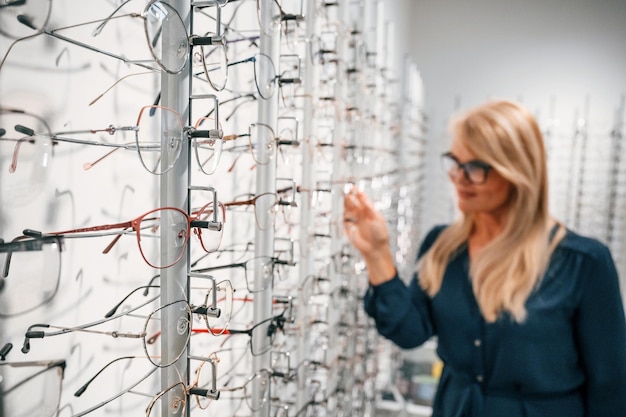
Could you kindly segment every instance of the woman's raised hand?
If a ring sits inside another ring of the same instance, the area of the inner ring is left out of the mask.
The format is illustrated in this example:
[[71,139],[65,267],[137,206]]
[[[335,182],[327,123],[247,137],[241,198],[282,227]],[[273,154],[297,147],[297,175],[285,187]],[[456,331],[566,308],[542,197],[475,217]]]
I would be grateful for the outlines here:
[[372,284],[379,284],[392,278],[395,274],[395,268],[389,245],[389,236],[385,219],[375,207],[367,195],[354,186],[344,197],[344,232],[350,242],[362,255],[368,270],[369,279]]

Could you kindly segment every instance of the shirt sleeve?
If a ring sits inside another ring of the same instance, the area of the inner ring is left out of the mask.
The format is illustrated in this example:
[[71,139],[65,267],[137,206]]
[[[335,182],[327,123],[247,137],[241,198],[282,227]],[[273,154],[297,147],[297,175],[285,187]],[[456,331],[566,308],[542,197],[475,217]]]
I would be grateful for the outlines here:
[[581,268],[582,278],[581,296],[574,325],[581,356],[582,365],[586,373],[587,380],[585,390],[588,417],[606,417],[615,416],[618,410],[626,411],[626,321],[620,292],[618,275],[611,255],[607,247],[598,243],[599,249],[585,261],[585,265]]
[[[411,348],[419,346],[435,334],[431,312],[430,297],[420,288],[416,272],[408,286],[402,281],[397,273],[392,280],[375,286],[370,286],[364,297],[365,311],[374,319],[378,332],[402,348]],[[430,231],[422,244],[417,258],[422,256],[432,245],[443,228],[439,225]]]

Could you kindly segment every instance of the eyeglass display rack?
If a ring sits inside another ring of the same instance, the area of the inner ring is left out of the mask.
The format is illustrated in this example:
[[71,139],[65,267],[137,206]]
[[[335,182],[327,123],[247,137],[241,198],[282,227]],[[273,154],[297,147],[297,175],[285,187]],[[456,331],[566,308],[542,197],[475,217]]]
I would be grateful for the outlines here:
[[[383,1],[324,2],[272,1],[167,1],[181,17],[183,31],[173,18],[162,26],[147,25],[146,1],[31,0],[0,8],[0,198],[0,260],[5,271],[9,252],[11,264],[0,288],[0,403],[4,415],[31,416],[44,409],[48,415],[158,415],[174,406],[180,415],[355,415],[418,414],[412,407],[398,408],[403,399],[396,396],[391,406],[381,393],[394,391],[402,358],[397,349],[377,335],[361,307],[365,282],[364,267],[342,236],[342,200],[345,187],[354,184],[368,192],[389,221],[393,249],[402,277],[410,277],[417,243],[424,230],[424,203],[441,208],[424,188],[428,147],[419,73],[410,59],[397,64],[393,22],[387,21]],[[574,229],[609,243],[624,283],[626,269],[623,122],[623,97],[610,128],[591,122],[589,99],[571,126],[555,124],[547,136],[553,212]],[[154,208],[173,207],[187,214],[186,246],[165,228],[152,235]],[[149,140],[154,113],[164,124],[172,123],[172,142],[156,156]],[[44,231],[95,228],[91,239],[72,233],[57,237],[22,236],[24,228]],[[184,248],[181,260],[162,270],[148,266],[156,253],[166,265],[173,248]],[[164,49],[154,42],[162,27],[181,43]],[[162,317],[166,307],[191,304],[196,312]],[[201,246],[221,239],[219,250],[207,254]],[[135,236],[130,218],[150,225]],[[106,233],[94,225],[119,225]],[[117,312],[107,319],[102,318],[119,301]],[[122,336],[143,333],[150,337],[127,338]],[[163,246],[150,245],[156,235]],[[84,332],[100,329],[109,335]]]
[[609,189],[607,209],[607,225],[605,239],[608,244],[614,247],[619,240],[615,230],[618,230],[617,217],[617,211],[619,207],[618,197],[620,188],[620,167],[622,164],[622,152],[623,148],[622,143],[623,137],[624,115],[626,111],[626,96],[622,96],[620,105],[616,111],[614,126],[610,133],[611,141],[611,155],[609,175]]
[[[374,414],[379,387],[393,383],[391,372],[381,366],[394,348],[378,337],[360,304],[366,283],[363,266],[342,235],[342,200],[347,186],[354,183],[369,193],[390,221],[391,240],[400,263],[413,255],[418,238],[425,135],[419,74],[411,60],[397,66],[393,23],[386,20],[383,1],[328,2],[316,1],[101,1],[88,4],[74,0],[39,1],[5,7],[0,12],[3,60],[0,67],[1,109],[0,161],[1,237],[7,242],[24,230],[73,231],[55,239],[29,233],[0,254],[4,263],[11,252],[11,274],[5,278],[0,296],[8,311],[0,317],[0,344],[14,348],[4,353],[0,368],[3,412],[8,415],[33,415],[32,409],[23,409],[26,396],[46,415],[167,415],[235,415]],[[152,222],[155,206],[186,212],[187,232]],[[155,144],[143,142],[157,113],[161,149],[155,158]],[[209,254],[200,249],[219,234],[220,249]],[[19,309],[24,293],[33,295],[32,307]],[[161,269],[149,266],[153,253],[161,253]],[[104,312],[121,299],[117,309],[103,320]],[[188,51],[188,60],[179,71],[181,52]],[[217,168],[208,175],[202,172],[213,160]],[[31,287],[15,288],[18,275]],[[15,348],[30,343],[26,357]],[[187,306],[174,314],[166,306]],[[211,316],[217,305],[223,316]],[[149,244],[158,236],[159,247]]]
[[626,229],[624,210],[626,203],[624,192],[624,148],[621,144],[624,132],[624,97],[622,96],[610,120],[592,116],[591,98],[585,96],[581,111],[577,108],[573,113],[573,124],[569,126],[556,119],[546,121],[548,129],[545,133],[549,171],[551,212],[576,232],[596,238],[609,246],[620,276],[622,292],[626,295],[626,263],[624,241]]

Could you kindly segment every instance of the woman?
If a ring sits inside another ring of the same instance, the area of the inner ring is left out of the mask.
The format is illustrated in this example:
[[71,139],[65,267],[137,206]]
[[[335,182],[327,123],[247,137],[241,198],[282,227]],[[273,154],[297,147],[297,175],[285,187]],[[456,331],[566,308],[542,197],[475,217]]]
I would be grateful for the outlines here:
[[389,245],[385,221],[366,196],[356,189],[346,195],[344,203],[344,227],[349,240],[360,252],[366,264],[370,286],[365,298],[365,309],[375,320],[378,331],[402,348],[417,347],[432,336],[437,336],[437,353],[445,364],[434,403],[432,417],[626,417],[626,325],[616,269],[608,249],[598,241],[575,234],[549,216],[546,159],[541,132],[534,117],[520,105],[507,101],[492,101],[469,111],[452,124],[453,143],[442,159],[456,191],[460,218],[448,227],[436,227],[428,233],[419,251],[417,272],[408,286],[398,277]]

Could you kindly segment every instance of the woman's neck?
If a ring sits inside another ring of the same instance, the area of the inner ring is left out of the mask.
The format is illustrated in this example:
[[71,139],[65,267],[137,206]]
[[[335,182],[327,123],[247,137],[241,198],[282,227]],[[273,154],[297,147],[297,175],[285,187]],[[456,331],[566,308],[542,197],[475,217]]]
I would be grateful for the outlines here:
[[496,216],[488,214],[479,214],[474,216],[472,229],[471,229],[468,240],[468,244],[470,256],[475,255],[484,247],[501,234],[505,226],[505,221],[504,216]]

